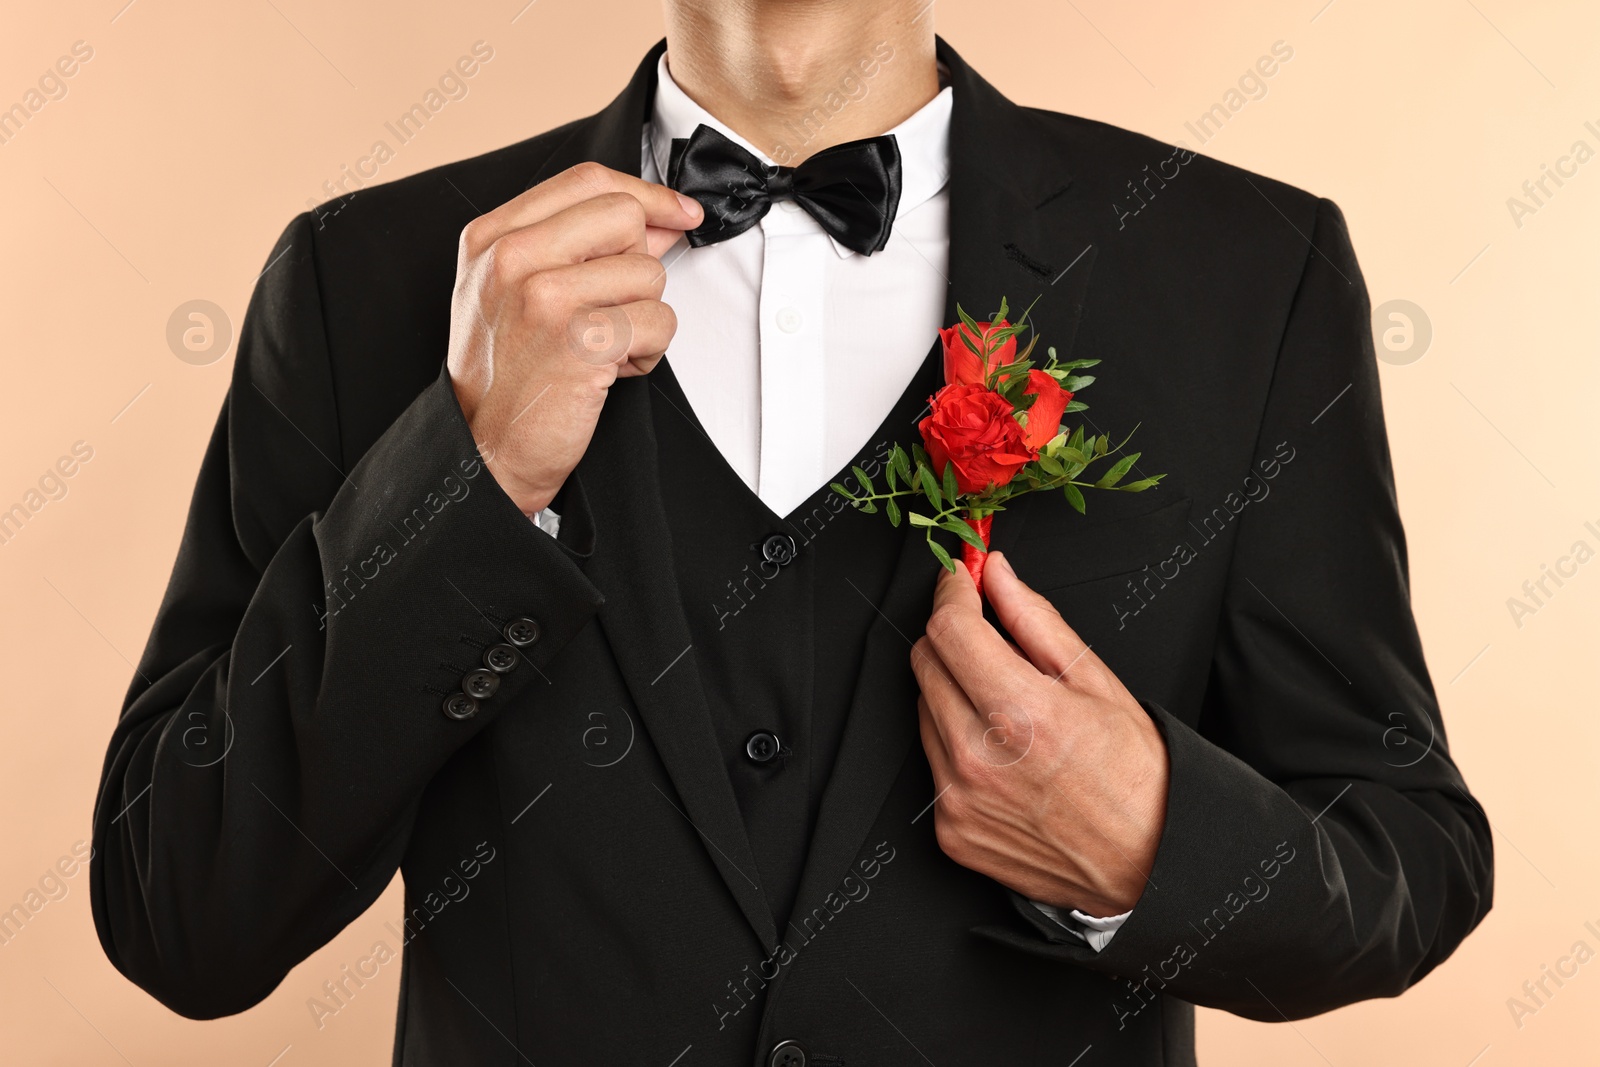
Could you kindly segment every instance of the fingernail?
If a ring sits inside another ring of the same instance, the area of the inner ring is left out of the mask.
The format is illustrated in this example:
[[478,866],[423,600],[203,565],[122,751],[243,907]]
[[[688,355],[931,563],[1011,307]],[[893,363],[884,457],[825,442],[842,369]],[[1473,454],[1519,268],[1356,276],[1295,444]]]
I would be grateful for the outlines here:
[[1010,576],[1015,577],[1015,573],[1006,556],[1001,552],[996,551],[990,553],[990,561],[989,565],[997,567],[1005,572]]
[[703,210],[699,202],[692,198],[679,192],[677,195],[684,212],[691,217],[697,218],[701,216]]

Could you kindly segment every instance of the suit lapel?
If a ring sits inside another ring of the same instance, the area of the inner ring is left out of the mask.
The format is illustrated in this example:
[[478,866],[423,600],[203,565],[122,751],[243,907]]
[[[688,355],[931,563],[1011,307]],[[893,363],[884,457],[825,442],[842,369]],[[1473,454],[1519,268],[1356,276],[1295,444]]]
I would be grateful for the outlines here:
[[[690,823],[764,947],[776,945],[776,925],[758,881],[757,868],[733,790],[725,772],[701,682],[672,561],[674,557],[661,496],[647,377],[620,379],[612,387],[588,449],[574,473],[589,508],[594,531],[593,552],[584,570],[607,600],[598,617],[608,642],[677,795],[662,795]],[[604,111],[579,123],[528,183],[533,185],[579,162],[593,159],[621,172],[638,175],[641,161],[641,130],[653,98],[657,62],[665,43],[652,48],[626,89]]]
[[[1069,358],[1085,302],[1099,231],[1086,205],[1071,197],[1072,177],[1051,145],[1058,142],[1043,120],[1005,99],[940,39],[937,56],[949,68],[952,87],[949,288],[945,323],[957,322],[956,302],[978,319],[990,316],[1003,295],[1018,313],[1037,297],[1030,317],[1042,334],[1042,345],[1055,346],[1059,358]],[[939,568],[920,537],[908,531],[876,621],[871,627],[840,751],[827,786],[797,898],[797,914],[809,913],[846,876],[916,737],[916,684],[910,669],[910,646],[924,630]],[[1028,515],[1029,495],[995,517],[993,547],[1004,550],[1014,543]]]

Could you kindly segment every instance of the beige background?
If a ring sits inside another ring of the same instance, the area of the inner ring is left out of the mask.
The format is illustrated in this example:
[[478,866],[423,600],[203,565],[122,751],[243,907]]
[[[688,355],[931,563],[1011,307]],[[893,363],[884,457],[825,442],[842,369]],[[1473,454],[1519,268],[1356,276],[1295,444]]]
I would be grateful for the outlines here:
[[[1434,337],[1423,358],[1382,368],[1386,407],[1412,556],[1414,601],[1457,758],[1496,827],[1497,908],[1447,965],[1399,1000],[1365,1004],[1292,1025],[1260,1025],[1205,1011],[1200,1022],[1201,1061],[1213,1065],[1499,1065],[1595,1061],[1589,1021],[1600,1008],[1600,962],[1590,962],[1519,1028],[1506,1002],[1581,939],[1600,951],[1600,871],[1595,844],[1600,561],[1585,566],[1518,627],[1506,601],[1581,538],[1600,550],[1595,424],[1600,161],[1588,163],[1518,226],[1506,201],[1581,140],[1600,151],[1600,10],[1577,0],[1226,0],[1121,4],[1106,0],[943,0],[933,13],[943,34],[1012,98],[1199,145],[1183,127],[1215,103],[1279,40],[1295,54],[1202,150],[1336,199],[1347,214],[1375,303],[1404,298],[1425,309]],[[0,910],[22,900],[88,830],[103,748],[168,575],[198,462],[229,377],[232,351],[206,366],[178,360],[166,341],[167,318],[183,302],[210,299],[237,323],[267,251],[287,219],[361,156],[478,39],[495,57],[380,173],[386,180],[520,139],[602,106],[662,30],[658,7],[646,0],[478,0],[453,4],[169,0],[13,5],[0,38],[0,107],[19,100],[79,40],[94,54],[0,151],[0,308],[5,358],[0,407],[0,511],[19,501],[80,440],[94,452],[0,552],[0,668],[11,704],[0,743]],[[325,980],[364,954],[398,907],[398,887],[250,1013],[202,1024],[174,1017],[116,974],[99,951],[81,871],[0,952],[0,1062],[13,1065],[388,1064],[398,973],[393,965],[319,1030],[305,1004]]]

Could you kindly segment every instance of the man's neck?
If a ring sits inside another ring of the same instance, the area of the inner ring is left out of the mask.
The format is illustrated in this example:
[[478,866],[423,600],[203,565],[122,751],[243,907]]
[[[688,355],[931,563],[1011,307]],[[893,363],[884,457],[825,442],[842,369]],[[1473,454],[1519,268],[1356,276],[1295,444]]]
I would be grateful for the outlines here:
[[887,132],[928,103],[939,91],[930,3],[921,0],[667,0],[668,69],[684,93],[781,165],[795,165],[826,147]]

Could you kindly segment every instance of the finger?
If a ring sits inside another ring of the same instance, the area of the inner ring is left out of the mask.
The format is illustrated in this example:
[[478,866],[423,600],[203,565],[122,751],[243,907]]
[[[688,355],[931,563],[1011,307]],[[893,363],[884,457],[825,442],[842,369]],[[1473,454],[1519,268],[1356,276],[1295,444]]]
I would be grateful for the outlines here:
[[919,697],[918,704],[919,732],[937,792],[941,792],[955,782],[954,764],[943,736],[939,731],[928,702],[925,698]]
[[609,193],[624,193],[636,199],[644,209],[647,225],[681,232],[698,226],[704,217],[704,210],[698,202],[667,187],[590,162],[577,165],[531,188],[471,223],[464,234],[469,253],[474,255],[509,233],[545,220],[579,203]]
[[[572,352],[583,363],[593,367],[620,365],[617,369],[617,376],[636,376],[654,365],[667,348],[676,330],[677,320],[672,308],[659,300],[640,300],[614,306],[581,308],[573,317],[569,337]],[[646,367],[635,367],[633,361],[637,358],[646,360]]]
[[971,578],[963,569],[954,574],[942,573],[935,590],[932,612],[926,630],[927,636],[956,683],[980,705],[992,700],[1014,700],[1020,698],[1024,689],[1038,680],[1038,673],[1030,663],[1015,656],[999,633],[982,615],[982,603]]
[[1044,675],[1059,680],[1073,668],[1079,666],[1093,654],[1086,655],[1087,645],[1065,621],[1050,601],[1027,586],[1017,575],[1002,552],[991,552],[985,571],[985,587],[998,619],[1034,666]]
[[928,639],[924,637],[912,646],[912,664],[921,692],[921,699],[927,706],[935,726],[948,749],[970,746],[982,732],[977,710],[967,695],[955,681],[944,661]]
[[643,300],[660,300],[665,288],[665,270],[658,260],[644,253],[625,253],[543,270],[530,280],[529,300],[548,306],[591,307],[612,307]]
[[622,254],[649,255],[646,213],[637,200],[625,193],[608,193],[575,204],[543,220],[508,233],[494,243],[490,253],[498,260],[506,260],[506,266],[531,273]]

